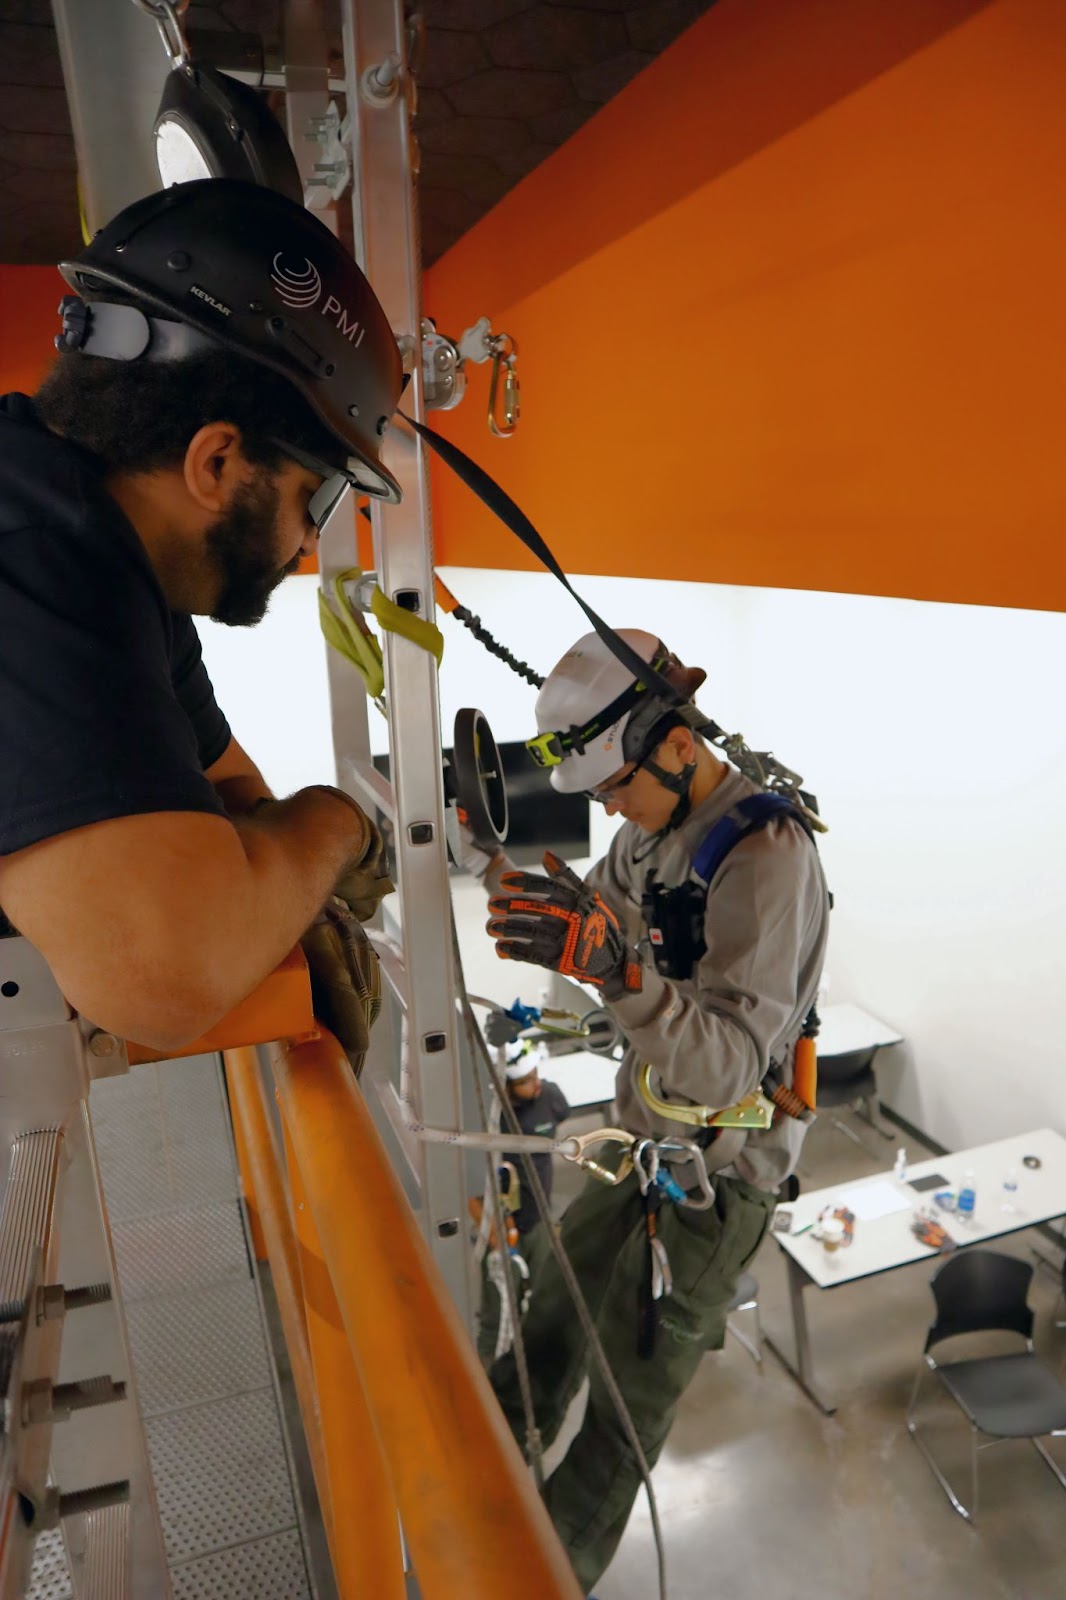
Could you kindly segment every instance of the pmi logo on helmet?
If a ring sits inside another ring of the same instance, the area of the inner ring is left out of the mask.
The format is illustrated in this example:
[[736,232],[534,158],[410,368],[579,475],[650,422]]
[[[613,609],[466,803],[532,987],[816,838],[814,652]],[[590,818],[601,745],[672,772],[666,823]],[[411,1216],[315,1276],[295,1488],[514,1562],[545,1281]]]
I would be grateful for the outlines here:
[[[315,307],[322,295],[322,280],[317,268],[306,257],[302,271],[294,271],[284,265],[283,253],[279,252],[273,259],[271,277],[272,285],[284,303],[292,309],[308,311]],[[358,348],[366,333],[357,317],[351,317],[337,297],[330,292],[326,297],[319,314],[332,318],[341,334]]]
[[273,258],[271,280],[276,291],[285,304],[294,309],[308,309],[315,305],[321,295],[322,287],[321,277],[316,267],[305,257],[304,270],[295,272],[284,266],[282,251]]

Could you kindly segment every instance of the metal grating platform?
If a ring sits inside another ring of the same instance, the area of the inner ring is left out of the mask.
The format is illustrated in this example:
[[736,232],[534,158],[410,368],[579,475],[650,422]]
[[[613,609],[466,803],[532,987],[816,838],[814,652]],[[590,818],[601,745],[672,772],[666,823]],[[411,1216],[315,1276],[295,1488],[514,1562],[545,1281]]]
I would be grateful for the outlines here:
[[50,1530],[40,1535],[35,1545],[35,1556],[30,1594],[33,1600],[71,1600],[72,1594],[71,1582],[61,1533],[57,1530]]
[[279,1534],[256,1540],[247,1545],[222,1550],[177,1568],[173,1575],[175,1600],[218,1600],[221,1596],[255,1595],[258,1600],[288,1600],[305,1592],[306,1586],[303,1551],[297,1534],[293,1529]]
[[[99,1081],[92,1090],[91,1108],[167,1551],[175,1600],[310,1600],[311,1591],[259,1298],[251,1271],[239,1205],[237,1177],[217,1058],[209,1056],[136,1067],[127,1076]],[[57,1533],[38,1541],[30,1600],[67,1600],[72,1593],[61,1540]]]

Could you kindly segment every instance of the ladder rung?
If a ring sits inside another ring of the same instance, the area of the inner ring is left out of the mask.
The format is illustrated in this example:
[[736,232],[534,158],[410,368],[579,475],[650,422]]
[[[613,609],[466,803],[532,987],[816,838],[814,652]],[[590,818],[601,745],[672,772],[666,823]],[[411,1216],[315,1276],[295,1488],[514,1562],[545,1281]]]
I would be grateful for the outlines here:
[[9,1180],[0,1217],[0,1302],[6,1304],[23,1301],[38,1252],[47,1257],[47,1245],[51,1230],[59,1165],[62,1129],[54,1127],[22,1134],[13,1141]]
[[391,782],[368,761],[347,758],[342,760],[343,774],[354,788],[358,790],[360,799],[369,802],[391,820],[395,822],[396,806]]
[[128,1600],[130,1574],[129,1501],[92,1510],[87,1514],[85,1524],[85,1594],[93,1600]]
[[404,1010],[408,1010],[408,982],[407,971],[400,948],[391,940],[376,934],[374,929],[369,929],[371,941],[378,956],[381,972],[388,984],[390,989]]

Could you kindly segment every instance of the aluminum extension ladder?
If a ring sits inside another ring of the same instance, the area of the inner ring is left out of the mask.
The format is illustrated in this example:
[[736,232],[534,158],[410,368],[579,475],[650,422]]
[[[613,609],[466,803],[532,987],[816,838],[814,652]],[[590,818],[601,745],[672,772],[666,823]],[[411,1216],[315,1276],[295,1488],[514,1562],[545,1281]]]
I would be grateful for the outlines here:
[[14,1600],[26,1593],[37,1533],[58,1525],[62,1530],[75,1600],[169,1600],[172,1593],[135,1383],[87,1101],[92,1080],[128,1070],[124,1045],[71,1012],[43,958],[25,938],[0,937],[0,1143],[4,1164],[0,1218],[0,1357],[4,1399],[3,1433],[0,1437],[0,1600]]

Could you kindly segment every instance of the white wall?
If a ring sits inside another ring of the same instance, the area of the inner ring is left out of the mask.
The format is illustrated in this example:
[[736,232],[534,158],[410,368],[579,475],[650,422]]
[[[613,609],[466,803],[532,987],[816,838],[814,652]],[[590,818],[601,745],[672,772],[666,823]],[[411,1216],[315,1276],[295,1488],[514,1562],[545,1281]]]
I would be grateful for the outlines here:
[[[612,624],[655,627],[684,660],[709,670],[701,703],[719,722],[803,772],[832,828],[821,849],[836,900],[829,963],[832,1001],[855,1000],[899,1027],[910,1048],[884,1056],[881,1074],[887,1102],[949,1148],[976,1143],[1041,1124],[1066,1129],[1059,1054],[1066,1032],[1066,832],[1059,819],[1066,778],[1066,728],[1057,693],[1066,680],[1066,616],[848,596],[583,577],[576,586]],[[283,588],[266,623],[249,635],[203,624],[205,658],[234,727],[280,792],[331,776],[328,719],[312,579],[293,579]],[[498,638],[543,673],[585,627],[581,612],[548,575],[444,569],[443,578]],[[501,740],[532,733],[535,692],[489,656],[453,619],[442,618],[446,646],[441,683],[444,728],[461,704],[480,705]],[[472,986],[512,999],[516,969],[497,963],[481,942],[482,903],[467,885],[459,899]]]

